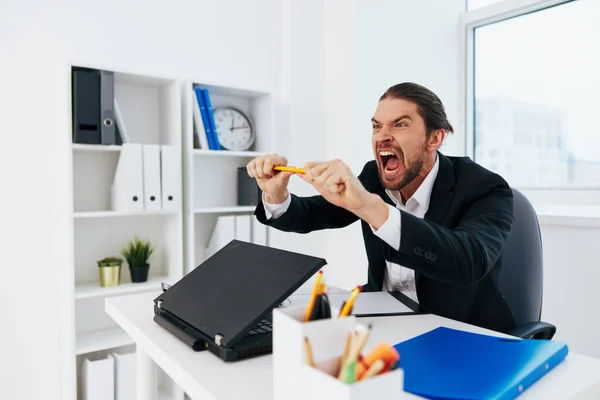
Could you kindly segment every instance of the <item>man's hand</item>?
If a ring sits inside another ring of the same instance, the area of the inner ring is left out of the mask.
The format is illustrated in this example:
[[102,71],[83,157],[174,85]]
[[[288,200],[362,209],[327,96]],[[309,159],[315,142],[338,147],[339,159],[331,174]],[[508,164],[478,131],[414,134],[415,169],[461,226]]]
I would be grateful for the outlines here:
[[279,171],[274,170],[274,166],[287,166],[287,158],[276,154],[269,154],[260,156],[251,161],[246,167],[248,175],[256,180],[259,186],[264,193],[266,202],[272,204],[281,204],[286,200],[289,194],[287,188],[290,176],[294,174],[293,172]]
[[379,196],[368,192],[346,164],[339,160],[325,162],[314,162],[306,163],[304,167],[306,171],[305,175],[297,175],[309,183],[330,203],[343,208],[353,213],[368,223],[376,229],[378,229],[387,221],[388,215],[388,207]]

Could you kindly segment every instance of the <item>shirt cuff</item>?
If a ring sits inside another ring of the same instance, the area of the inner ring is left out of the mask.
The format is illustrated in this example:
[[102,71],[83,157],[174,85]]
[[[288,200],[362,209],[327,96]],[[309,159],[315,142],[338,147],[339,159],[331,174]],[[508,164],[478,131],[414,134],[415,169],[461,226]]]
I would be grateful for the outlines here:
[[276,219],[285,213],[289,207],[291,203],[291,195],[288,194],[287,198],[283,203],[279,204],[271,204],[266,202],[264,192],[263,195],[263,204],[267,220]]
[[377,230],[376,230],[371,226],[373,233],[397,251],[399,251],[401,235],[401,214],[399,209],[388,204],[389,211],[388,218],[384,224]]

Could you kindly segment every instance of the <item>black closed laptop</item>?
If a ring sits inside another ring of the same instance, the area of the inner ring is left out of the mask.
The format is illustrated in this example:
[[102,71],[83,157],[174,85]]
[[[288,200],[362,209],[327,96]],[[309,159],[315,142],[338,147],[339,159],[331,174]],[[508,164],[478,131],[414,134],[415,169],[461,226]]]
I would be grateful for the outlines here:
[[197,351],[208,349],[226,362],[272,353],[272,310],[277,307],[322,267],[327,263],[324,259],[237,240],[233,240],[212,256],[164,292],[154,300],[155,321]]

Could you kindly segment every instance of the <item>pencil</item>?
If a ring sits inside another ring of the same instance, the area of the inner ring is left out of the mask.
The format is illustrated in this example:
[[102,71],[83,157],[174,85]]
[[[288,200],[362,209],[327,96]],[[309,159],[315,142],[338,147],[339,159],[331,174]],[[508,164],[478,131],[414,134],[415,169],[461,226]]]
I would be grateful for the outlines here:
[[315,367],[312,351],[309,341],[307,337],[305,337],[304,340],[304,347],[307,364],[312,367]]
[[372,327],[372,323],[370,323],[367,328],[362,334],[363,335],[359,337],[359,341],[357,346],[356,355],[357,357],[361,354],[362,350],[369,338]]
[[311,313],[315,303],[318,292],[320,288],[320,284],[322,277],[323,273],[321,269],[318,274],[316,280],[310,300],[309,304],[306,309],[304,320],[304,322],[305,322],[309,321]]
[[385,365],[384,361],[381,359],[377,359],[362,376],[359,380],[363,380],[373,376],[381,372],[383,369]]
[[[305,169],[291,166],[276,166],[275,165],[274,170],[281,171],[283,171],[299,173],[306,174]],[[239,170],[247,171],[247,167],[238,167]]]
[[318,292],[318,295],[322,295],[324,293],[325,289],[325,283],[321,283],[320,286],[320,288]]
[[289,172],[300,173],[305,174],[305,169],[301,168],[294,167],[290,166],[275,166],[274,169],[280,171],[285,171]]
[[355,300],[359,293],[362,289],[362,286],[358,285],[352,292],[349,299],[344,305],[342,309],[339,314],[339,317],[343,317],[348,315],[349,314]]
[[352,333],[348,332],[345,343],[344,351],[340,360],[340,366],[338,374],[338,379],[342,379],[344,368],[350,349],[352,341],[353,335]]

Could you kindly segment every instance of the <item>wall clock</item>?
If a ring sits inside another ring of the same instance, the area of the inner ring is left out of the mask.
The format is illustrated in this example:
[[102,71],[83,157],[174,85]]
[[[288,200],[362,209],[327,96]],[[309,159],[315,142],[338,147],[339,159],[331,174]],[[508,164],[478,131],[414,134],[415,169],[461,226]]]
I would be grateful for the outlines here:
[[237,109],[232,107],[219,107],[214,110],[214,118],[219,142],[222,148],[227,150],[242,151],[248,150],[253,145],[255,138],[255,133],[250,120],[244,113]]

